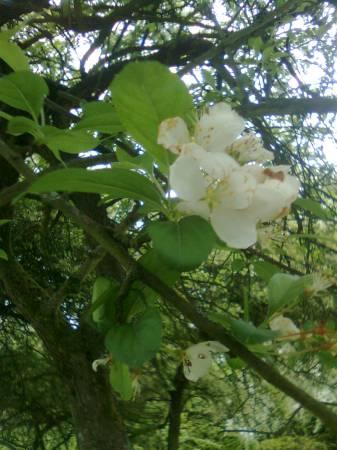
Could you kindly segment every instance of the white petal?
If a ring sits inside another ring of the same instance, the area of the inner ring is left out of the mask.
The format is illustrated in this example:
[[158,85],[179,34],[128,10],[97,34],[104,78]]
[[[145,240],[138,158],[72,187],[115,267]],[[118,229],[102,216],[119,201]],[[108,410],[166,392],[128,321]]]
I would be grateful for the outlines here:
[[219,342],[217,341],[207,341],[203,343],[210,349],[210,351],[215,353],[222,352],[228,352],[229,350],[228,348]]
[[220,184],[216,191],[216,193],[223,208],[236,209],[246,209],[252,202],[253,196],[255,195],[255,191],[257,184],[255,178],[248,172],[243,169],[234,171]]
[[214,208],[211,214],[211,223],[217,235],[232,248],[247,248],[255,243],[257,239],[256,222],[255,218],[250,215],[246,210],[238,210],[228,209],[221,207]]
[[187,215],[197,215],[202,217],[207,220],[208,220],[210,213],[210,211],[207,202],[203,200],[198,200],[196,201],[185,201],[179,202],[176,208],[178,210],[185,213]]
[[217,179],[221,179],[225,177],[229,174],[234,170],[240,167],[236,161],[230,156],[224,153],[215,153],[205,152],[205,154],[199,156],[199,161],[200,167],[209,175],[213,178]]
[[232,110],[230,106],[224,103],[220,103],[210,108],[208,112],[202,115],[195,129],[195,141],[206,150],[212,152],[224,152],[226,147],[232,144],[235,139],[244,130],[244,120],[236,112]]
[[111,360],[111,359],[110,355],[109,357],[98,359],[93,361],[92,366],[92,368],[96,373],[99,366],[108,364]]
[[203,158],[209,154],[202,148],[202,147],[195,143],[191,142],[186,144],[182,145],[181,150],[181,155],[188,156],[190,156],[197,160],[199,160]]
[[183,200],[194,201],[201,199],[205,194],[207,185],[198,163],[192,156],[181,155],[177,159],[170,168],[169,180],[171,188],[174,190],[178,197]]
[[288,318],[281,315],[279,315],[270,321],[269,325],[272,331],[279,331],[283,337],[289,337],[290,340],[295,340],[300,338],[300,334],[299,336],[300,331],[298,328],[291,319]]
[[296,352],[295,347],[294,349],[293,345],[288,342],[287,342],[278,349],[278,353],[282,355],[283,354],[287,355],[287,354]]
[[262,163],[274,159],[273,153],[265,149],[260,139],[255,134],[249,133],[234,142],[226,151],[238,161],[241,163],[246,163],[252,161],[258,162]]
[[174,153],[179,154],[182,145],[189,142],[190,138],[186,123],[179,117],[175,117],[164,120],[160,125],[158,132],[158,138],[157,142]]
[[255,164],[250,164],[244,166],[246,172],[250,173],[255,179],[257,182],[258,183],[262,183],[266,180],[266,176],[264,173],[265,169],[263,166]]
[[211,353],[209,347],[204,345],[204,343],[200,343],[192,346],[188,348],[185,352],[183,363],[183,371],[186,378],[191,381],[196,381],[207,373],[210,368],[212,364],[212,358]]
[[276,219],[287,213],[291,203],[298,197],[299,184],[298,180],[290,175],[286,175],[282,182],[278,179],[268,178],[264,183],[257,185],[254,198],[250,207],[251,214],[255,215],[257,219],[264,221],[269,220]]

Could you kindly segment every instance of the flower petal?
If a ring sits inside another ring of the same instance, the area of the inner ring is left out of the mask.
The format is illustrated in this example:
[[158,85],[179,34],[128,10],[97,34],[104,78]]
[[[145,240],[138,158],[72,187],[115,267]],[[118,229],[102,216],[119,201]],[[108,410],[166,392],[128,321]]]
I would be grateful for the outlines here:
[[300,334],[299,336],[300,331],[298,328],[291,319],[288,318],[281,315],[279,315],[271,320],[269,324],[271,330],[280,332],[282,337],[289,337],[290,340],[296,340],[300,338]]
[[205,341],[204,344],[209,348],[211,352],[217,353],[222,352],[228,352],[229,350],[228,348],[219,342],[217,341]]
[[269,151],[264,148],[260,138],[255,135],[251,133],[249,133],[237,140],[227,149],[228,153],[241,163],[245,163],[253,161],[262,163],[274,159],[273,153]]
[[92,363],[92,368],[96,373],[97,371],[99,366],[103,365],[107,365],[111,360],[111,357],[109,356],[107,357],[95,360]]
[[247,210],[239,210],[227,209],[221,205],[214,209],[211,214],[211,223],[217,235],[232,248],[247,248],[255,243],[257,239],[256,222],[255,217],[248,213]]
[[234,171],[217,187],[216,195],[219,196],[219,200],[224,208],[237,209],[244,209],[251,205],[257,184],[255,178],[248,172],[243,169]]
[[207,174],[213,178],[217,179],[221,179],[225,177],[229,174],[234,170],[240,167],[236,161],[230,156],[224,153],[215,153],[205,152],[199,156],[199,162],[200,166]]
[[232,110],[230,106],[222,102],[211,107],[208,112],[202,115],[195,129],[195,141],[206,150],[212,152],[224,152],[226,147],[232,144],[235,139],[244,130],[244,119],[239,116],[236,112]]
[[209,219],[210,210],[209,209],[207,202],[203,200],[198,200],[196,201],[185,201],[179,202],[176,208],[178,210],[186,214],[187,215],[197,215],[202,217],[207,220]]
[[201,199],[205,194],[207,185],[198,163],[192,156],[180,155],[170,168],[169,180],[171,188],[174,190],[178,197],[183,200],[194,201]]
[[190,138],[187,126],[183,119],[179,117],[175,117],[164,120],[160,125],[158,132],[158,138],[157,142],[174,153],[179,154],[182,145],[189,142]]
[[200,343],[192,346],[187,349],[184,356],[183,363],[183,371],[186,378],[191,381],[196,381],[207,373],[210,368],[212,364],[212,358],[210,350],[204,343]]
[[293,201],[298,197],[299,182],[294,176],[286,175],[283,181],[269,178],[263,183],[257,185],[254,198],[250,207],[251,214],[254,214],[257,219],[263,221],[276,219],[287,213],[288,209]]

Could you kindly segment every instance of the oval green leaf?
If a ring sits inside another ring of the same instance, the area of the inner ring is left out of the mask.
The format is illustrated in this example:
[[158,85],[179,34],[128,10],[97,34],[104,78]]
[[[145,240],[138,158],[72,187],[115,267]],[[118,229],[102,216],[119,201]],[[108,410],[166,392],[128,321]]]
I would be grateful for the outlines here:
[[161,344],[161,320],[159,312],[155,308],[150,308],[133,319],[132,323],[117,325],[110,330],[106,336],[105,341],[106,347],[113,357],[126,364],[132,367],[138,367],[153,357],[159,349]]
[[57,191],[64,192],[82,192],[103,194],[107,194],[114,198],[127,198],[145,201],[153,210],[162,210],[162,199],[161,195],[153,183],[146,177],[136,172],[120,168],[113,168],[111,169],[96,170],[76,169],[62,169],[41,176],[30,186],[30,192],[39,193],[53,192]]
[[179,223],[167,222],[157,222],[152,224],[148,227],[148,231],[153,243],[153,247],[164,260],[173,267],[179,270],[191,270],[196,268],[207,258],[215,243],[216,239],[213,229],[207,221],[198,216],[190,216],[183,218]]
[[273,275],[268,285],[269,315],[273,315],[276,312],[286,308],[294,306],[304,292],[306,287],[312,283],[312,276],[309,275],[300,277],[296,275],[278,273]]
[[120,132],[125,130],[119,119],[115,107],[111,103],[107,103],[99,101],[94,102],[86,103],[83,108],[83,117],[78,123],[75,128],[75,130],[84,129],[84,130],[95,131],[112,135],[115,135]]
[[135,62],[129,64],[116,76],[111,85],[112,98],[120,119],[126,129],[158,162],[167,167],[169,163],[169,154],[163,147],[157,144],[158,126],[166,118],[179,116],[186,120],[193,114],[193,105],[192,98],[183,82],[165,66],[157,62]]
[[124,364],[119,361],[115,360],[110,366],[109,379],[111,387],[120,395],[121,399],[127,401],[132,399],[133,392],[132,379],[128,366]]
[[19,71],[0,78],[0,101],[1,101],[15,108],[28,112],[36,121],[40,113],[45,98],[48,94],[49,90],[47,84],[41,76],[28,71]]
[[7,33],[0,33],[0,59],[4,60],[8,66],[15,71],[29,71],[29,64],[28,59],[24,53],[21,49],[16,43],[8,41]]

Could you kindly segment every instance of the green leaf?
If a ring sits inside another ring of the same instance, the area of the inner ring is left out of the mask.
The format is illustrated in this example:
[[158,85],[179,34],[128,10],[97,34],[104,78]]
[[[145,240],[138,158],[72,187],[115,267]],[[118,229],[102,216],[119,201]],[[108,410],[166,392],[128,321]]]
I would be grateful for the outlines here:
[[255,272],[258,276],[266,282],[269,282],[270,278],[275,274],[279,272],[279,268],[273,264],[269,262],[265,261],[257,261],[253,263]]
[[240,272],[243,269],[247,267],[247,261],[243,259],[236,259],[231,263],[231,267],[232,271],[236,272]]
[[110,367],[109,379],[111,387],[118,393],[119,393],[121,398],[126,401],[131,400],[133,395],[132,378],[128,366],[120,362],[121,361],[114,360]]
[[8,37],[7,33],[0,33],[0,59],[4,60],[14,71],[30,71],[28,59],[24,53],[21,49],[16,43],[8,41]]
[[318,353],[318,355],[319,359],[323,367],[331,369],[333,368],[337,368],[337,361],[336,357],[329,352],[327,351],[322,351]]
[[[156,301],[158,298],[158,293],[153,290],[139,280],[136,280],[133,284],[128,295],[123,302],[123,311],[127,320],[132,319],[135,315],[140,313],[150,306],[154,306]],[[151,249],[137,261],[138,263],[151,272],[155,274],[168,286],[172,286],[180,277],[180,273],[167,265],[154,249]]]
[[120,119],[126,129],[158,162],[167,167],[171,156],[163,147],[157,144],[158,127],[164,119],[177,116],[181,117],[187,121],[193,113],[193,107],[192,98],[183,82],[166,67],[157,62],[135,62],[127,65],[114,79],[111,85],[112,98]]
[[8,260],[8,256],[6,252],[2,249],[0,249],[0,258],[6,260]]
[[212,228],[209,223],[199,216],[189,216],[184,218],[179,223],[167,222],[158,222],[151,224],[148,228],[149,235],[153,241],[153,247],[164,260],[173,267],[179,270],[191,270],[199,266],[207,257],[211,251],[215,243],[216,238]]
[[150,174],[152,174],[153,168],[153,159],[151,155],[147,152],[144,152],[143,154],[136,156],[130,156],[127,152],[120,148],[117,148],[116,153],[117,158],[120,163],[129,163],[134,165],[145,170]]
[[322,219],[327,219],[331,218],[331,214],[329,210],[325,209],[317,202],[311,199],[305,198],[298,198],[294,203],[294,205],[299,207],[305,210],[310,212],[316,216]]
[[246,367],[247,364],[240,358],[238,357],[233,357],[235,358],[231,358],[227,359],[227,364],[234,370],[240,370]]
[[38,118],[45,98],[48,94],[49,91],[46,83],[42,77],[31,72],[27,71],[20,71],[5,76],[0,79],[0,101],[1,101],[13,107],[30,113],[35,121]]
[[111,103],[107,103],[99,101],[94,102],[86,103],[83,108],[83,117],[78,123],[75,127],[75,130],[86,129],[84,130],[95,131],[112,135],[114,135],[125,130],[119,118],[115,108]]
[[258,344],[274,339],[280,333],[267,329],[259,328],[255,327],[252,323],[244,321],[240,319],[229,319],[230,326],[234,336],[240,341],[245,344],[250,345]]
[[39,140],[43,139],[44,136],[40,126],[34,121],[26,117],[22,116],[15,116],[8,121],[7,132],[12,135],[17,136],[27,133],[32,135],[35,139]]
[[248,43],[249,47],[253,49],[258,52],[259,51],[263,48],[265,44],[260,36],[256,36],[258,37],[252,37],[248,39]]
[[111,169],[94,170],[78,169],[62,169],[41,176],[30,186],[30,192],[38,193],[59,191],[62,192],[82,192],[103,194],[107,194],[114,198],[127,198],[146,201],[154,210],[162,210],[162,199],[161,195],[153,183],[146,177],[136,172],[120,168],[113,168]]
[[263,59],[266,63],[267,62],[273,57],[275,53],[274,46],[268,46],[270,47],[266,47],[263,51]]
[[89,134],[84,130],[69,130],[59,129],[55,127],[49,126],[43,126],[42,130],[44,134],[44,142],[57,156],[59,153],[59,151],[76,154],[87,151],[92,150],[99,144],[99,140],[95,138]]
[[161,321],[159,312],[155,308],[150,308],[133,319],[132,323],[117,325],[110,330],[106,336],[105,341],[106,347],[113,357],[132,367],[139,367],[145,362],[153,357],[159,349],[161,344]]
[[300,297],[304,292],[306,287],[312,283],[312,278],[310,275],[301,277],[294,275],[280,273],[273,275],[268,285],[269,309],[269,315],[273,315],[274,313],[283,309],[294,305],[300,298]]
[[116,321],[116,308],[115,301],[119,288],[119,284],[113,280],[102,277],[98,277],[95,281],[93,288],[92,305],[89,312],[91,315],[93,320],[97,325],[98,329],[103,332],[107,332]]
[[157,275],[159,279],[169,286],[171,286],[178,280],[180,276],[180,272],[167,265],[167,264],[154,249],[150,249],[149,251],[138,260],[139,264],[141,265],[149,271]]

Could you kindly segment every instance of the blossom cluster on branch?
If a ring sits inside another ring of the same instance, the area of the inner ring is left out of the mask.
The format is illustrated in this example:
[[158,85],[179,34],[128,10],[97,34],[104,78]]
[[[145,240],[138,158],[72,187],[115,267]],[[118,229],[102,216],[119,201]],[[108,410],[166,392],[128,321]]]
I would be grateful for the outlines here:
[[179,156],[170,167],[169,180],[170,186],[181,200],[178,205],[178,209],[188,215],[196,214],[209,220],[218,237],[233,248],[247,248],[257,241],[257,223],[277,219],[287,214],[292,202],[297,198],[300,185],[298,179],[288,173],[290,167],[285,165],[265,167],[261,164],[273,159],[273,154],[264,148],[259,138],[251,133],[239,137],[245,126],[244,120],[225,103],[217,103],[201,116],[195,127],[194,135],[190,136],[187,125],[181,117],[165,119],[159,126],[158,143]]

